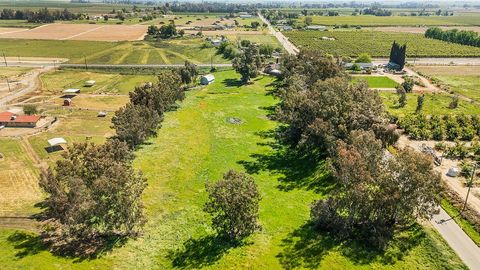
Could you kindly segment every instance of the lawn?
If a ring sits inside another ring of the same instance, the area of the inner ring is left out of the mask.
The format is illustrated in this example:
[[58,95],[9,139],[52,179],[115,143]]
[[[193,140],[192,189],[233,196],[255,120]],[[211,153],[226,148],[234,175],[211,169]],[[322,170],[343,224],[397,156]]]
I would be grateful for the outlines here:
[[[413,237],[398,234],[395,247],[386,255],[373,252],[351,243],[340,243],[325,235],[313,232],[307,224],[309,217],[309,204],[327,193],[333,186],[325,172],[325,164],[314,165],[308,160],[287,155],[282,148],[272,147],[271,131],[278,125],[266,116],[277,101],[266,90],[273,81],[271,77],[258,77],[252,85],[244,86],[239,85],[239,76],[232,71],[215,72],[216,82],[207,87],[189,91],[179,110],[167,113],[157,137],[153,138],[136,152],[135,167],[141,169],[148,180],[148,186],[143,195],[148,219],[144,234],[136,240],[132,240],[99,259],[76,261],[52,256],[39,244],[36,235],[17,233],[13,230],[0,230],[0,269],[34,268],[39,269],[51,269],[52,265],[65,269],[187,269],[207,268],[212,269],[276,269],[293,267],[331,269],[466,269],[437,233],[428,228],[415,227],[408,233]],[[248,238],[244,244],[236,247],[231,246],[216,237],[210,226],[210,218],[201,210],[206,199],[205,183],[218,180],[226,170],[232,168],[251,173],[259,187],[263,199],[260,206],[260,220],[262,230]],[[232,117],[241,119],[242,124],[231,124],[228,120]],[[401,259],[393,258],[388,254],[400,255]],[[33,251],[25,247],[34,247]]]
[[41,25],[43,24],[37,23],[32,23],[28,22],[25,20],[0,20],[0,27],[9,27],[28,28],[33,28]]
[[[449,95],[445,94],[425,94],[425,98],[422,113],[429,115],[444,115],[449,114],[453,115],[462,114],[472,115],[476,114],[480,114],[480,106],[461,100],[459,102],[458,108],[454,109],[447,108],[453,98]],[[416,108],[418,94],[407,94],[407,103],[405,107],[399,108],[397,104],[398,100],[398,95],[395,93],[380,92],[380,96],[383,98],[387,111],[393,115],[398,116],[403,116],[414,113]]]
[[414,69],[428,76],[437,80],[442,84],[447,85],[449,90],[460,95],[468,97],[477,101],[480,101],[480,66],[419,66]]
[[353,76],[351,80],[355,83],[361,81],[366,81],[370,89],[371,88],[394,88],[399,84],[397,83],[391,79],[385,76]]
[[342,25],[346,24],[354,26],[428,26],[465,25],[480,25],[480,15],[474,14],[475,15],[439,16],[379,16],[367,15],[353,16],[349,15],[345,16],[312,16],[313,24],[328,25]]
[[[326,32],[310,31],[299,31],[285,32],[286,35],[293,43],[301,48],[318,49],[330,54],[355,57],[362,53],[367,53],[375,57],[388,57],[393,41],[402,44],[407,44],[407,57],[467,57],[480,56],[480,48],[451,43],[439,40],[425,38],[422,34],[408,33],[402,33],[360,30],[335,30]],[[322,37],[328,37],[336,39],[334,40],[323,40]]]

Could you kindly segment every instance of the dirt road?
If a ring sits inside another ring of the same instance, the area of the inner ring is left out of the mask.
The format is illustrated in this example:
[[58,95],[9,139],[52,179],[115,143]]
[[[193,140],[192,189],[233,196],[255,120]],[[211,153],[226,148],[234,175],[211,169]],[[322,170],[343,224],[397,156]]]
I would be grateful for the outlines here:
[[0,99],[0,108],[5,106],[11,101],[15,99],[25,95],[36,90],[41,86],[40,83],[39,77],[42,73],[47,72],[53,69],[53,66],[47,66],[40,69],[35,70],[23,78],[18,83],[25,86],[17,90],[12,92],[5,96]]

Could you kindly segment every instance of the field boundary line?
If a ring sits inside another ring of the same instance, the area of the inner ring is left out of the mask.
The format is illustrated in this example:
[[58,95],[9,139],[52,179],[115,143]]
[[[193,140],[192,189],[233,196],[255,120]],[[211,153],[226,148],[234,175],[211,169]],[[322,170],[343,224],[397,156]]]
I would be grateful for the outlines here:
[[90,32],[92,32],[99,29],[106,27],[104,26],[98,26],[98,27],[91,29],[85,31],[71,36],[59,39],[60,40],[68,40],[72,38],[80,36]]

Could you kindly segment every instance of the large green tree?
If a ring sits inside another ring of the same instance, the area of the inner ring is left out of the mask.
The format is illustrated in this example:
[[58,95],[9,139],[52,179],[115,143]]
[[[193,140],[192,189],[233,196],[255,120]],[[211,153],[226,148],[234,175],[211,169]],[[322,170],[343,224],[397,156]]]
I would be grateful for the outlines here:
[[73,144],[57,163],[54,169],[49,169],[47,173],[40,178],[40,185],[48,195],[45,201],[46,210],[44,214],[46,219],[42,238],[55,250],[61,252],[70,252],[77,255],[82,255],[94,253],[113,237],[123,237],[134,236],[138,233],[145,221],[141,199],[142,193],[146,186],[146,180],[137,172],[133,168],[131,163],[133,156],[126,144],[117,140],[110,140],[103,145],[96,145],[92,143],[83,143]]
[[333,173],[338,182],[339,186],[329,198],[320,200],[314,203],[311,214],[314,221],[319,228],[333,232],[340,238],[353,237],[362,239],[379,248],[385,248],[392,237],[395,230],[416,222],[417,218],[428,219],[436,212],[436,196],[440,190],[440,175],[434,172],[431,158],[410,148],[401,149],[393,154],[388,153],[382,146],[382,142],[376,139],[374,133],[370,131],[353,131],[346,142],[339,142],[336,154],[333,159]]
[[207,185],[207,190],[209,194],[208,200],[205,206],[205,211],[213,216],[212,221],[214,227],[219,234],[232,241],[240,240],[249,235],[259,228],[257,221],[260,198],[260,194],[253,178],[243,173],[230,170],[224,175],[223,179],[214,184]]
[[233,66],[236,71],[241,75],[241,79],[243,83],[248,83],[250,80],[250,78],[254,78],[258,76],[260,69],[263,65],[263,61],[259,51],[258,45],[251,43],[247,47],[242,49],[238,56],[233,59]]
[[155,135],[160,123],[161,118],[156,111],[149,107],[140,105],[135,105],[129,102],[126,106],[116,111],[112,119],[112,127],[116,132],[116,138],[127,143],[132,148],[144,142],[148,138]]

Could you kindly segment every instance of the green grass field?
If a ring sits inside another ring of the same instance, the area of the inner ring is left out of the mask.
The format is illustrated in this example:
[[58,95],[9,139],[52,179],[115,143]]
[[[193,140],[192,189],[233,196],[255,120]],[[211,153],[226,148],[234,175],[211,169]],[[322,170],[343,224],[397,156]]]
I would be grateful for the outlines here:
[[[107,94],[121,94],[126,95],[136,87],[148,82],[153,82],[157,81],[156,75],[126,75],[115,73],[103,73],[74,70],[58,70],[60,71],[51,72],[44,74],[40,77],[42,84],[42,90],[43,94],[61,94],[63,90],[70,88],[75,88],[80,89],[81,93],[98,94],[106,93]],[[90,87],[85,87],[84,82],[88,80],[95,80],[96,82],[94,86]]]
[[366,81],[370,89],[371,88],[394,88],[399,84],[397,83],[391,79],[385,76],[352,76],[352,81],[355,83],[361,81]]
[[470,98],[477,101],[480,101],[480,66],[419,66],[414,69],[426,75],[439,81],[442,85],[447,85],[449,90],[453,92]]
[[[286,35],[293,43],[301,48],[318,49],[330,54],[336,54],[354,57],[362,53],[367,53],[375,57],[388,57],[390,52],[391,44],[395,41],[401,44],[407,44],[407,57],[467,57],[480,56],[480,48],[476,47],[461,45],[438,40],[425,38],[422,34],[385,32],[362,30],[336,30],[327,32],[307,31],[301,31],[285,32]],[[323,36],[335,38],[335,40],[322,40]]]
[[[465,114],[469,115],[480,114],[480,107],[477,105],[460,99],[458,108],[454,109],[447,108],[452,99],[450,95],[442,94],[425,94],[425,99],[422,112],[428,115]],[[398,116],[403,116],[414,113],[416,108],[418,94],[407,94],[407,105],[402,108],[397,107],[398,96],[396,93],[386,92],[381,92],[380,94],[384,101],[387,111],[392,114]]]
[[32,28],[42,25],[39,23],[30,23],[24,20],[0,20],[0,27],[9,27],[28,28]]
[[16,57],[47,57],[68,58],[70,63],[84,63],[86,58],[87,63],[94,64],[182,64],[186,60],[196,63],[209,63],[213,60],[214,63],[227,63],[227,60],[216,54],[214,48],[203,48],[202,45],[205,42],[201,39],[183,39],[154,42],[139,41],[135,42],[111,42],[89,41],[81,41],[33,40],[20,40],[0,39],[0,48],[7,56]]
[[[98,259],[86,260],[77,260],[53,256],[44,249],[36,235],[20,231],[0,229],[0,269],[49,269],[53,267],[65,269],[276,269],[285,268],[358,269],[466,269],[453,252],[437,233],[430,228],[413,227],[407,235],[397,235],[394,247],[384,254],[369,251],[356,244],[345,242],[340,243],[325,235],[314,232],[307,224],[309,217],[309,204],[328,193],[333,185],[325,173],[324,163],[314,166],[307,160],[290,157],[280,148],[271,147],[273,140],[269,134],[278,125],[267,117],[268,109],[278,102],[266,90],[273,81],[271,77],[258,77],[252,85],[244,86],[239,85],[239,76],[232,71],[215,72],[216,82],[207,87],[190,91],[178,110],[167,113],[157,137],[153,138],[136,153],[135,167],[141,169],[149,181],[143,197],[148,218],[143,236],[129,242]],[[202,210],[206,197],[205,182],[218,180],[226,170],[231,168],[250,172],[258,185],[263,199],[260,206],[260,221],[262,230],[248,238],[243,246],[231,247],[216,237],[210,226],[210,219]],[[240,118],[244,123],[235,125],[228,122],[229,117]]]
[[451,16],[384,16],[386,17],[369,15],[353,16],[349,15],[343,16],[312,16],[313,24],[330,25],[342,25],[346,24],[354,26],[426,26],[469,25],[480,25],[480,14],[467,15],[461,14],[463,15]]

